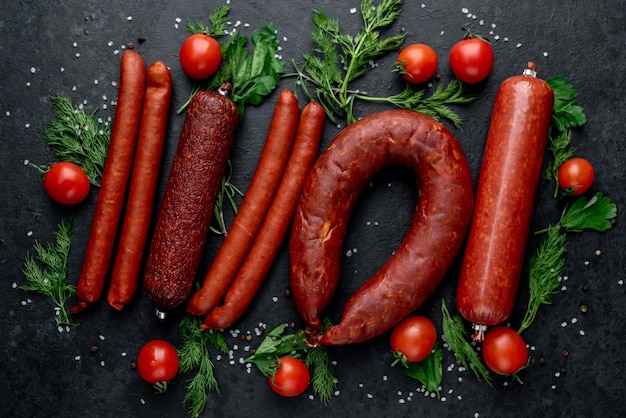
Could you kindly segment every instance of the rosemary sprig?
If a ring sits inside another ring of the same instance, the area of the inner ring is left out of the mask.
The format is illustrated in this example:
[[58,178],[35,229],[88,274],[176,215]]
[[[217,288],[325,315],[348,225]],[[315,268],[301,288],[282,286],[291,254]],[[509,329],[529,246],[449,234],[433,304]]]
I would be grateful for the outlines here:
[[448,310],[444,299],[442,301],[442,331],[446,342],[450,347],[459,363],[466,369],[472,370],[479,380],[482,379],[492,387],[492,378],[487,368],[480,359],[475,349],[468,341],[468,333],[464,325],[461,317],[458,313],[452,316]]
[[19,287],[25,291],[36,292],[48,297],[57,307],[57,312],[55,320],[57,326],[75,326],[79,323],[72,321],[66,308],[66,301],[75,295],[75,287],[67,283],[67,268],[72,240],[72,217],[66,222],[62,221],[58,226],[58,230],[55,232],[56,244],[42,245],[39,241],[35,241],[34,248],[37,256],[26,255],[23,271],[28,283]]
[[[97,120],[93,114],[88,114],[80,107],[73,106],[70,98],[61,96],[52,96],[51,101],[54,108],[55,119],[48,123],[42,130],[43,137],[51,147],[55,157],[62,161],[70,161],[80,166],[87,175],[92,185],[99,187],[110,141],[111,127]],[[32,165],[43,173],[47,171],[47,165]]]
[[183,341],[182,346],[177,350],[179,359],[179,374],[185,374],[197,370],[196,374],[188,383],[183,403],[189,407],[190,416],[196,417],[204,410],[208,398],[207,391],[212,390],[220,394],[219,386],[214,374],[214,366],[210,358],[209,346],[211,346],[226,354],[229,350],[222,333],[212,330],[201,331],[200,326],[203,320],[198,316],[185,315],[179,325],[179,333]]

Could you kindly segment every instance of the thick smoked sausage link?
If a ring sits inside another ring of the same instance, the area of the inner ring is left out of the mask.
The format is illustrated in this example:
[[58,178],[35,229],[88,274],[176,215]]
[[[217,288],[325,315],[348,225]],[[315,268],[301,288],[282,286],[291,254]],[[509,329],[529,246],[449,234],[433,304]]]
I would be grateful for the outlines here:
[[473,323],[475,340],[480,342],[486,326],[500,323],[506,320],[513,309],[533,211],[536,190],[542,170],[542,165],[553,108],[553,93],[548,84],[536,77],[534,65],[530,63],[524,74],[512,77],[503,82],[497,94],[478,182],[474,213],[462,264],[456,299],[457,309],[464,318]]
[[290,284],[297,310],[307,324],[318,331],[321,327],[320,314],[327,306],[337,286],[342,254],[342,246],[351,213],[358,195],[370,178],[382,168],[391,164],[402,164],[412,169],[415,174],[419,195],[413,219],[399,248],[383,267],[348,300],[339,324],[328,329],[321,335],[320,344],[335,345],[361,342],[385,332],[423,303],[440,283],[461,247],[471,217],[473,202],[472,176],[462,149],[452,134],[440,123],[419,113],[403,110],[388,110],[365,117],[343,130],[319,157],[306,180],[293,223],[289,246],[290,262]]
[[[235,105],[225,94],[209,91],[202,91],[193,97],[188,108],[163,198],[149,252],[144,275],[144,287],[156,306],[158,316],[163,317],[166,312],[186,301],[190,294],[200,262],[213,214],[215,204],[239,121],[239,114]],[[221,90],[230,92],[230,86],[223,86]]]
[[79,313],[98,301],[102,294],[113,254],[116,237],[129,179],[135,149],[146,82],[146,68],[144,60],[136,51],[128,49],[122,54],[118,98],[107,156],[86,250],[85,257],[76,288],[77,303],[71,308],[72,313]]

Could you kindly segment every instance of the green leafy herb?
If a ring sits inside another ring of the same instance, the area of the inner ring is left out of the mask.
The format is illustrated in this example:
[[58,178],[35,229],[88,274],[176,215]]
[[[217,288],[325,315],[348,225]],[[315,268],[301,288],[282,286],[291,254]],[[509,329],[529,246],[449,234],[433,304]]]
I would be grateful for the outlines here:
[[[102,174],[107,155],[111,132],[110,125],[99,122],[93,114],[87,114],[82,107],[74,107],[70,98],[61,96],[52,96],[51,101],[54,108],[55,119],[48,123],[42,130],[43,137],[51,147],[55,157],[62,161],[72,162],[80,166],[87,175],[91,184],[99,187]],[[34,165],[40,172],[47,172],[48,165]]]
[[442,367],[443,351],[437,346],[431,354],[423,360],[419,362],[409,362],[403,363],[402,370],[405,375],[421,382],[428,391],[437,393],[437,396],[440,397],[439,387],[440,387],[443,375]]
[[[216,73],[209,79],[197,82],[193,85],[189,100],[179,109],[179,113],[186,109],[192,97],[200,91],[205,90],[214,90],[226,82],[230,82],[232,86],[232,100],[237,106],[242,118],[246,105],[259,105],[276,87],[284,71],[284,61],[280,59],[279,48],[275,27],[271,23],[264,26],[259,30],[252,33],[251,40],[252,52],[248,48],[248,37],[234,33],[226,43],[221,43],[222,55],[222,64]],[[200,22],[188,22],[187,26],[189,31],[193,33],[206,33],[217,37],[225,32],[230,8],[222,6],[210,14],[211,28]]]
[[579,93],[573,87],[565,78],[558,76],[546,80],[554,92],[554,108],[552,118],[552,123],[556,130],[560,133],[572,128],[581,126],[586,123],[586,117],[582,108],[575,103]]
[[480,359],[474,347],[468,341],[468,334],[463,323],[462,319],[458,313],[452,317],[448,310],[444,299],[442,302],[442,329],[445,340],[452,350],[456,358],[461,364],[466,369],[472,370],[479,380],[483,380],[492,387],[492,379],[487,368]]
[[183,342],[181,348],[177,350],[179,358],[179,371],[181,375],[197,370],[195,376],[188,382],[186,394],[183,401],[184,405],[189,406],[190,415],[196,417],[204,410],[207,400],[207,391],[212,390],[220,394],[219,386],[214,374],[214,366],[210,358],[210,345],[226,355],[229,350],[222,333],[212,330],[201,331],[200,326],[203,320],[198,316],[185,315],[179,325],[179,333]]
[[332,359],[326,346],[319,346],[317,347],[308,349],[305,359],[305,363],[312,372],[311,384],[314,393],[318,395],[322,404],[327,406],[333,394],[338,380],[332,364]]
[[[243,361],[254,363],[264,376],[273,376],[276,372],[278,359],[284,356],[301,357],[301,352],[306,351],[305,363],[312,372],[312,390],[320,399],[323,404],[327,405],[338,381],[332,363],[329,351],[324,346],[312,347],[308,344],[306,333],[301,329],[292,334],[285,334],[287,324],[281,324],[272,330],[265,338],[253,354]],[[324,320],[323,330],[330,325],[328,321]]]
[[580,232],[586,229],[592,229],[600,232],[604,232],[612,227],[610,220],[616,217],[617,213],[616,205],[608,197],[604,196],[602,192],[598,192],[588,200],[585,196],[581,196],[565,209],[561,217],[560,224],[567,232]]
[[56,242],[55,246],[50,244],[44,247],[40,242],[36,241],[34,245],[36,257],[26,255],[23,271],[28,283],[19,287],[23,290],[35,292],[47,296],[56,306],[58,310],[55,320],[57,326],[75,326],[79,323],[71,321],[68,311],[65,306],[67,300],[75,295],[75,286],[67,284],[67,268],[72,241],[71,218],[66,222],[61,222],[55,234]]
[[308,346],[305,341],[305,337],[303,331],[299,331],[294,334],[284,334],[287,324],[281,324],[268,333],[262,342],[252,355],[243,361],[255,364],[260,371],[265,376],[273,376],[276,371],[276,364],[278,359],[283,356],[289,355],[295,357],[300,357],[299,350],[305,350]]
[[226,33],[228,22],[228,15],[230,11],[230,5],[226,4],[218,7],[210,13],[209,18],[210,26],[207,26],[203,21],[197,21],[193,22],[188,19],[186,25],[188,31],[194,34],[201,33],[217,39]]
[[580,196],[570,205],[566,206],[558,223],[536,233],[546,233],[537,251],[530,260],[529,273],[529,301],[525,315],[517,332],[520,333],[529,327],[535,318],[540,305],[551,303],[550,297],[557,293],[559,288],[565,261],[567,243],[566,238],[566,233],[577,233],[587,229],[603,232],[613,227],[610,221],[617,216],[617,207],[609,198],[598,192],[589,200],[584,196]]
[[575,100],[578,96],[577,92],[569,82],[564,78],[559,76],[547,79],[546,81],[552,89],[554,94],[554,101],[552,119],[548,142],[548,148],[552,154],[552,161],[548,162],[545,174],[547,180],[555,180],[555,186],[554,197],[557,197],[560,190],[558,180],[558,170],[560,166],[574,155],[574,149],[570,147],[571,137],[571,129],[582,126],[586,123],[586,117],[582,108],[576,104]]
[[[430,116],[449,118],[458,126],[460,122],[459,118],[445,105],[455,103],[466,103],[471,100],[461,97],[462,85],[450,84],[446,89],[438,89],[430,99],[423,99],[423,92],[409,86],[401,93],[387,97],[375,97],[361,91],[351,89],[352,82],[365,74],[373,61],[390,52],[399,49],[405,38],[406,32],[382,38],[381,33],[396,21],[401,11],[402,0],[383,0],[376,8],[372,0],[361,0],[361,11],[363,26],[355,36],[342,32],[338,21],[330,18],[321,10],[315,11],[312,20],[314,30],[312,36],[314,46],[312,52],[303,54],[304,64],[301,69],[293,59],[292,62],[297,80],[305,95],[311,99],[316,99],[325,109],[327,115],[333,123],[337,123],[338,119],[345,117],[348,125],[356,120],[353,110],[355,100],[386,102],[398,107],[426,113]],[[312,84],[315,89],[314,93],[308,90],[307,84]]]
[[542,240],[535,254],[531,257],[529,269],[529,300],[527,308],[520,327],[517,332],[520,334],[531,325],[535,318],[538,310],[541,305],[551,303],[551,296],[557,293],[560,285],[560,281],[565,263],[565,256],[567,249],[566,233],[559,224],[549,227],[545,230],[546,234]]

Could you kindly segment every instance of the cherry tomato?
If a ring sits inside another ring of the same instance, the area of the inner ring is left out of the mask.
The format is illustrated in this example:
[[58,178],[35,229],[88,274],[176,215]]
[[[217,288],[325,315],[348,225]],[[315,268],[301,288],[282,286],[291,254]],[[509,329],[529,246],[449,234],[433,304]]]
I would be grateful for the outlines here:
[[468,84],[475,84],[482,81],[487,78],[493,68],[494,58],[494,54],[491,45],[485,40],[475,37],[469,37],[465,38],[454,45],[450,52],[449,61],[451,69],[456,78]]
[[83,170],[77,165],[71,162],[60,162],[53,165],[47,172],[44,177],[44,188],[49,197],[59,203],[67,205],[73,205],[82,201],[87,197],[90,187],[89,179]]
[[278,368],[274,376],[269,376],[268,381],[272,390],[278,394],[285,397],[293,397],[302,394],[306,389],[310,382],[310,374],[308,368],[300,359],[287,356],[279,359]]
[[572,195],[580,195],[586,192],[592,184],[594,179],[594,169],[591,163],[586,159],[576,157],[578,158],[572,158],[563,163],[558,170],[558,181],[561,188],[565,190],[571,190]]
[[145,344],[140,350],[137,361],[137,368],[140,375],[147,382],[153,384],[169,381],[175,377],[178,372],[179,366],[179,359],[175,348],[169,342],[162,340],[152,340]]
[[216,72],[221,62],[221,51],[219,43],[213,37],[203,34],[192,34],[182,44],[179,55],[181,66],[184,72],[190,77],[196,79],[204,79],[209,77]]
[[487,332],[482,347],[482,352],[485,362],[489,369],[496,373],[506,375],[513,374],[526,366],[528,362],[529,354],[526,344],[522,337],[514,330],[505,326],[496,326]]
[[403,354],[408,362],[418,362],[426,358],[432,351],[436,342],[437,336],[437,332],[435,327],[431,320],[423,316],[412,316],[405,319],[396,325],[391,335],[391,347],[393,352]]
[[438,64],[438,58],[436,53],[430,46],[423,44],[411,44],[402,49],[399,54],[397,60],[396,67],[400,72],[406,81],[412,83],[422,83],[428,80],[435,75]]

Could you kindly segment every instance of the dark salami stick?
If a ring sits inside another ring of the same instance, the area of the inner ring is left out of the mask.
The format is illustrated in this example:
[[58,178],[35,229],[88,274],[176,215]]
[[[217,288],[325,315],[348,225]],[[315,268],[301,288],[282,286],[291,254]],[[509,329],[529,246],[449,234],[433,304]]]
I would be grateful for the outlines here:
[[166,312],[185,302],[191,293],[209,229],[217,197],[225,171],[239,121],[239,115],[236,105],[228,98],[231,89],[230,85],[223,85],[218,92],[202,91],[193,97],[188,108],[158,216],[146,263],[143,281],[145,289],[155,304],[158,317],[165,318]]
[[456,299],[457,309],[464,318],[473,323],[475,341],[481,341],[487,326],[501,323],[511,314],[514,304],[532,216],[536,191],[540,177],[554,101],[553,93],[548,84],[536,77],[534,64],[530,63],[524,74],[509,78],[502,83],[496,98],[477,188],[475,210],[463,259]]
[[71,313],[78,313],[99,300],[103,291],[106,278],[109,269],[121,213],[126,192],[135,148],[146,81],[146,66],[140,55],[133,50],[126,50],[121,58],[119,91],[107,156],[83,264],[76,288],[77,303],[71,308]]
[[422,304],[440,283],[461,247],[471,216],[473,201],[472,176],[463,151],[453,135],[441,124],[421,114],[404,110],[389,110],[365,117],[343,130],[317,160],[307,178],[295,213],[289,245],[291,290],[297,310],[304,321],[316,331],[321,327],[320,314],[327,306],[338,283],[343,243],[351,213],[359,193],[373,175],[386,166],[394,163],[406,165],[414,171],[420,193],[412,222],[400,246],[386,264],[349,299],[338,325],[329,328],[321,335],[320,344],[335,345],[361,342],[387,331]]
[[294,144],[281,181],[261,227],[242,265],[225,295],[224,303],[210,312],[203,322],[202,329],[223,329],[233,324],[247,309],[263,282],[272,264],[290,225],[305,178],[316,159],[325,121],[325,115],[323,107],[316,102],[310,102],[302,111]]
[[119,310],[129,303],[135,293],[139,276],[145,253],[148,232],[151,220],[158,177],[165,141],[168,116],[172,92],[172,80],[170,70],[162,61],[156,61],[149,68],[137,143],[125,216],[108,292],[107,298],[109,305]]
[[275,107],[264,147],[258,164],[250,184],[232,224],[204,279],[202,286],[192,297],[186,310],[193,315],[204,315],[211,311],[222,299],[247,253],[259,229],[280,181],[293,143],[299,117],[299,102],[291,91],[285,89],[281,93]]

